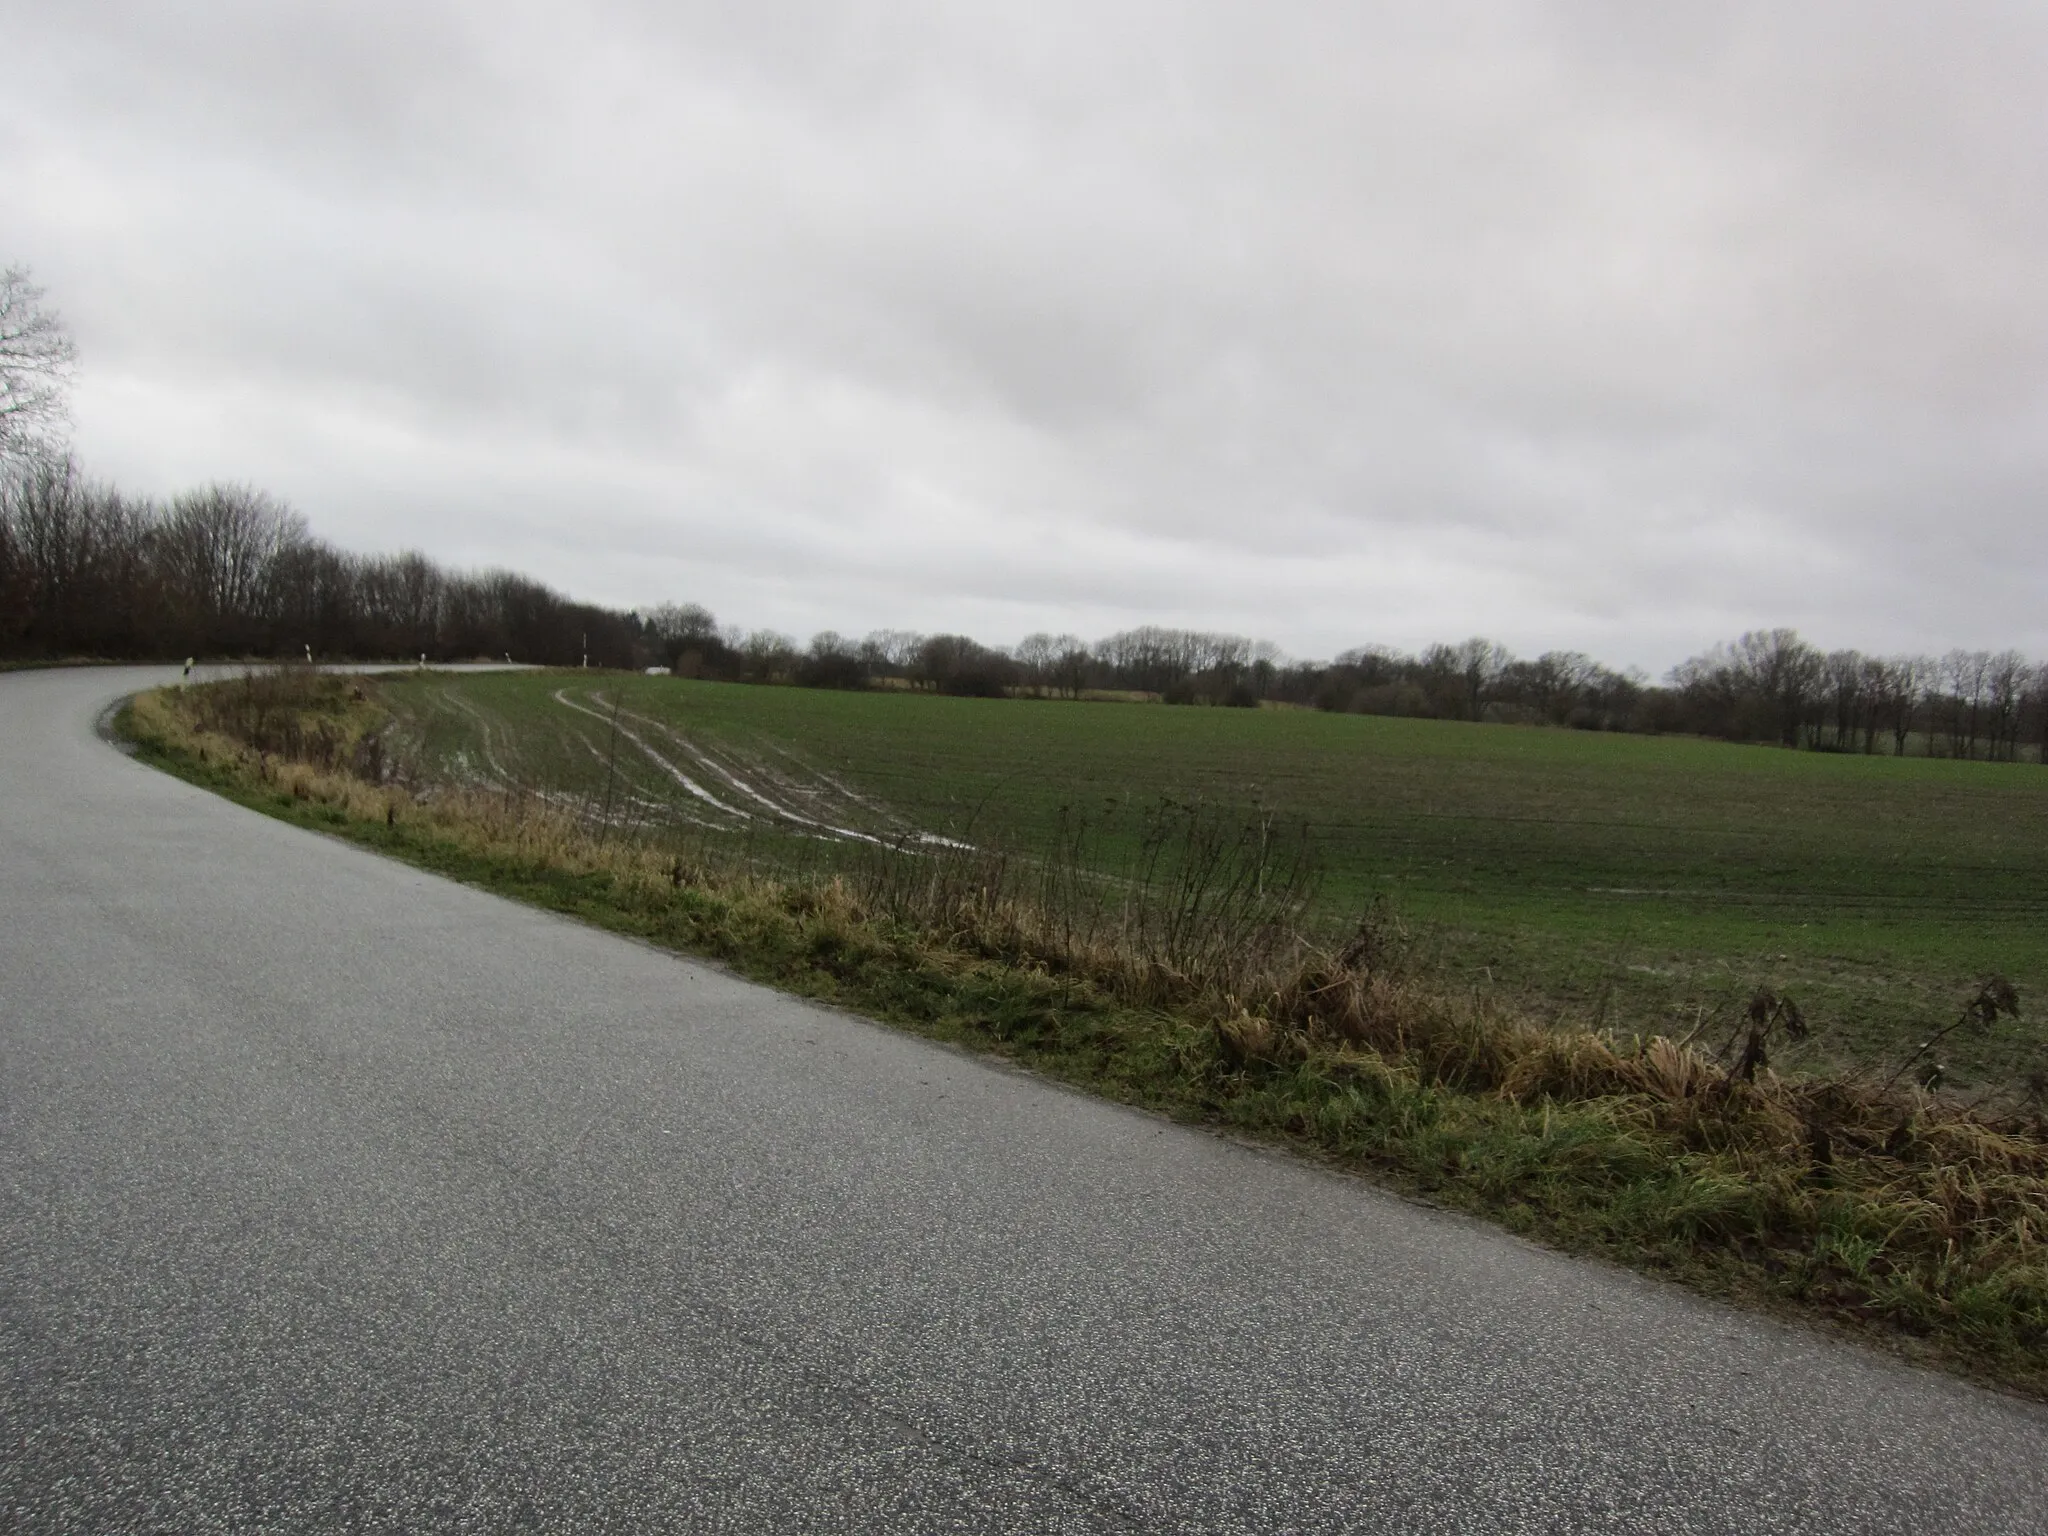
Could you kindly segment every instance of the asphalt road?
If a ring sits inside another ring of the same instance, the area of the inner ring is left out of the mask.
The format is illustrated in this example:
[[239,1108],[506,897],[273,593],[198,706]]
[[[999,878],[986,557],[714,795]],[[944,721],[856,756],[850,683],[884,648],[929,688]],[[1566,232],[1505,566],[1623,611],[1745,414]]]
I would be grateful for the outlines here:
[[272,822],[141,767],[93,735],[102,704],[165,673],[77,671],[0,675],[0,1527],[10,1532],[229,1531],[2041,1531],[2048,1526],[2048,1412],[1410,1205],[1348,1180],[1116,1108]]

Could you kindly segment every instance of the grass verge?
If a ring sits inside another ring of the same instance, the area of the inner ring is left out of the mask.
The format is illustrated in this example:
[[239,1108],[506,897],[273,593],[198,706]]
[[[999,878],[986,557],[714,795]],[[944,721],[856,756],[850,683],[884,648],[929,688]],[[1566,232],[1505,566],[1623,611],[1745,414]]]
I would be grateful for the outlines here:
[[[696,863],[593,826],[571,808],[535,796],[410,785],[385,760],[375,685],[315,676],[152,692],[130,702],[115,724],[146,761],[253,808],[551,910],[728,964],[743,975],[1000,1057],[1116,1100],[1290,1147],[1551,1244],[1673,1278],[1708,1293],[1854,1332],[1913,1357],[2038,1398],[2048,1393],[2048,1132],[2038,1104],[1964,1105],[1894,1077],[1779,1078],[1767,1063],[1773,1043],[1798,1027],[1797,1012],[1760,993],[1717,1058],[1680,1039],[1550,1029],[1499,1001],[1439,986],[1402,961],[1392,926],[1375,917],[1335,954],[1301,945],[1261,966],[1185,975],[1110,935],[1078,948],[1027,903],[976,901],[971,869],[899,862],[885,879],[771,877],[737,864]],[[1994,1017],[2010,1000],[1987,987],[1962,1022]]]

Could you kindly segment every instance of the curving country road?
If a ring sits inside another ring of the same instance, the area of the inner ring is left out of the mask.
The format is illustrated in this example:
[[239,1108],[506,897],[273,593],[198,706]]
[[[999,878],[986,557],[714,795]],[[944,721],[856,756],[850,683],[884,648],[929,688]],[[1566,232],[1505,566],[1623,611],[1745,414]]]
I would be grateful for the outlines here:
[[2040,1531],[2048,1522],[2048,1412],[1406,1204],[1351,1181],[1107,1105],[275,823],[141,767],[94,735],[103,704],[170,673],[97,670],[0,675],[0,1527],[12,1532],[427,1530],[600,1532]]

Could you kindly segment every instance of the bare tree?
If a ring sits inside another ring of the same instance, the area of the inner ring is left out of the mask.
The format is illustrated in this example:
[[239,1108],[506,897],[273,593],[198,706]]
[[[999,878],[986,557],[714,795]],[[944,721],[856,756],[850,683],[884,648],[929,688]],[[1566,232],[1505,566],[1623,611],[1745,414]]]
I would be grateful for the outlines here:
[[889,629],[873,631],[861,642],[860,654],[872,673],[897,677],[907,677],[914,664],[924,638],[920,633],[904,630]]
[[841,657],[857,657],[858,651],[857,643],[833,630],[818,631],[813,637],[806,654],[814,658]]
[[1540,718],[1553,724],[1564,725],[1599,676],[1601,668],[1583,653],[1552,650],[1531,661],[1515,663],[1503,673],[1503,684],[1512,684],[1519,692],[1522,702]]
[[671,671],[686,677],[715,676],[731,671],[737,660],[734,650],[727,645],[714,615],[702,605],[663,603],[642,616],[643,629],[657,659]]
[[28,625],[31,615],[28,588],[29,572],[19,539],[14,530],[14,514],[6,478],[0,478],[0,655],[15,648]]
[[1879,657],[1863,656],[1859,663],[1856,689],[1861,701],[1861,719],[1862,751],[1865,755],[1875,754],[1878,731],[1883,727],[1894,683],[1892,670],[1895,664]]
[[[393,557],[373,557],[361,560],[355,574],[356,599],[366,637],[373,654],[408,656],[438,650],[437,638],[447,577],[421,553],[409,552]],[[558,652],[560,661],[573,659]]]
[[1957,649],[1949,652],[1940,661],[1940,709],[1949,737],[1951,757],[1974,758],[1985,719],[1991,676],[1992,659],[1989,652]]
[[1849,751],[1862,722],[1869,703],[1865,690],[1865,657],[1851,649],[1829,652],[1822,659],[1820,684],[1831,720],[1831,746],[1838,751]]
[[2038,762],[2048,766],[2048,662],[2036,666],[2030,690],[2034,728],[2036,735]]
[[[1905,756],[1916,717],[1934,686],[1937,665],[1930,659],[1920,656],[1900,656],[1887,663],[1886,709],[1890,719],[1895,755]],[[1928,728],[1928,752],[1932,752],[1932,723]]]
[[71,458],[48,455],[17,460],[0,473],[0,524],[5,524],[8,561],[7,628],[0,638],[23,645],[31,653],[116,654],[135,645],[133,630],[147,597],[142,591],[140,547],[147,514],[109,489],[89,483]]
[[793,679],[804,686],[843,689],[862,689],[870,686],[870,670],[858,643],[834,631],[827,630],[815,634],[806,654],[795,663]]
[[793,673],[801,654],[793,638],[771,629],[761,628],[747,633],[737,649],[740,654],[744,680],[752,682],[775,682],[787,680]]
[[1020,676],[1015,662],[1003,651],[982,645],[968,636],[940,634],[924,638],[910,673],[914,683],[945,693],[966,696],[1003,697]]
[[1821,655],[1789,628],[1747,632],[1736,643],[1736,653],[1745,676],[1772,719],[1780,742],[1787,746],[1799,746],[1801,732],[1819,698],[1824,665]]
[[75,355],[74,343],[56,312],[43,307],[44,290],[32,282],[26,268],[9,267],[0,272],[0,461],[46,452],[53,446],[55,432],[68,418],[67,394]]
[[1515,658],[1505,646],[1483,637],[1472,637],[1453,649],[1456,668],[1464,689],[1464,703],[1468,718],[1475,721],[1481,719],[1493,689]]
[[2017,760],[2020,744],[2022,707],[2031,681],[2029,663],[2018,651],[2007,649],[1990,657],[1986,695],[1986,710],[1989,740],[1989,756],[1994,759]]
[[1056,654],[1054,636],[1045,632],[1036,632],[1024,637],[1015,648],[1014,656],[1023,672],[1024,680],[1034,693],[1043,694],[1048,686]]
[[646,616],[647,627],[657,640],[679,646],[718,639],[719,633],[716,617],[703,606],[693,603],[679,605],[667,603],[653,608]]
[[1074,634],[1064,633],[1053,638],[1053,655],[1051,663],[1051,676],[1056,689],[1070,699],[1078,699],[1087,682],[1094,657],[1086,642]]
[[185,622],[217,644],[240,650],[257,643],[262,622],[275,617],[277,565],[287,551],[309,541],[304,518],[267,495],[244,486],[217,485],[176,497],[155,533],[157,565],[167,595]]

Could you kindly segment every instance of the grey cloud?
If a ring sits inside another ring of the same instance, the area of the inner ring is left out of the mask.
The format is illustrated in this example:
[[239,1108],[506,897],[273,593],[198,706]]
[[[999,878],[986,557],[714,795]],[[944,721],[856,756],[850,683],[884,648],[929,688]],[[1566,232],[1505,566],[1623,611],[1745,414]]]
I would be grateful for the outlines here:
[[1253,630],[1303,653],[1488,631],[1522,648],[1568,644],[1657,668],[1740,627],[1783,622],[1866,647],[2048,643],[2039,607],[2048,327],[2043,79],[2048,21],[2015,6],[1276,5],[477,5],[31,7],[0,3],[17,61],[0,124],[9,259],[33,263],[84,344],[79,444],[98,467],[155,490],[198,472],[263,480],[337,539],[517,565],[610,602],[697,598],[729,617],[791,629],[943,624],[1001,639],[1031,628],[1182,622]]

